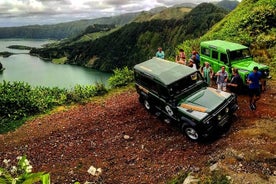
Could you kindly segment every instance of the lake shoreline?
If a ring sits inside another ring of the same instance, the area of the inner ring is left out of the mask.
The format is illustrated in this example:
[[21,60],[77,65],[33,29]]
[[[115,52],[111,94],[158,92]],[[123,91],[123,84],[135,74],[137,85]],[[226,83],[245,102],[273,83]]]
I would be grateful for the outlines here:
[[[5,80],[6,81],[13,81],[26,82],[32,86],[55,87],[70,89],[77,85],[92,85],[98,83],[102,83],[106,85],[109,78],[112,74],[110,73],[97,71],[97,70],[83,66],[67,64],[56,64],[48,59],[42,58],[40,56],[32,55],[31,56],[30,51],[22,48],[38,48],[48,43],[47,41],[43,40],[0,40],[0,53],[4,53],[4,56],[0,57],[0,61],[6,69],[0,76],[0,83]],[[8,47],[12,45],[17,47]]]

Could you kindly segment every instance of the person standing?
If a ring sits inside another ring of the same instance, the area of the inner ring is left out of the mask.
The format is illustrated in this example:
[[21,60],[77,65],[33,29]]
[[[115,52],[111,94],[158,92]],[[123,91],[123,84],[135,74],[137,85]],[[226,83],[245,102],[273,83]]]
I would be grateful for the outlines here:
[[177,63],[181,64],[186,65],[186,57],[185,53],[183,49],[179,49],[179,53],[176,57],[176,61],[175,59],[176,63]]
[[191,57],[194,61],[198,69],[200,68],[200,57],[199,53],[195,50],[192,51],[192,56]]
[[162,47],[158,47],[158,51],[156,53],[156,57],[163,59],[164,59],[165,55],[163,49],[162,51]]
[[256,110],[256,103],[260,98],[260,85],[259,83],[262,75],[261,72],[258,71],[258,67],[256,65],[253,69],[253,70],[248,76],[247,81],[249,85],[249,106],[251,110]]
[[228,74],[226,70],[225,72],[225,66],[222,66],[221,69],[222,70],[220,70],[215,74],[217,77],[217,88],[220,92],[220,90],[226,91],[226,86],[228,79]]
[[205,61],[204,66],[203,68],[202,66],[201,73],[208,85],[209,86],[210,86],[212,77],[213,77],[213,73],[214,74],[212,69],[209,63],[207,61],[206,63]]
[[230,83],[227,84],[227,85],[230,89],[230,91],[236,94],[240,94],[242,92],[243,82],[238,72],[238,69],[237,68],[233,68],[232,71],[232,78],[230,82]]
[[185,62],[186,59],[186,55],[183,49],[179,49],[179,55],[180,59],[182,58]]
[[196,64],[195,64],[193,59],[189,59],[188,66],[195,69],[196,71],[197,69]]

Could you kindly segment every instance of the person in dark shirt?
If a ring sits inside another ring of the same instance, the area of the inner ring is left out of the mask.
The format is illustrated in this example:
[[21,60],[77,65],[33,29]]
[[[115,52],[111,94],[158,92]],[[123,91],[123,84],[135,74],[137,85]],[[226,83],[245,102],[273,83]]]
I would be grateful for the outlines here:
[[256,103],[260,98],[260,85],[259,83],[262,75],[261,72],[258,71],[258,67],[256,65],[253,69],[253,70],[248,76],[247,81],[249,85],[249,95],[250,99],[249,101],[250,105],[249,106],[251,110],[256,110]]
[[229,86],[230,91],[236,94],[241,94],[242,92],[243,82],[238,72],[238,69],[237,68],[233,68],[232,73],[232,78],[230,82],[230,83],[227,84],[228,88]]
[[197,69],[201,68],[200,67],[200,57],[199,53],[195,50],[193,50],[192,53],[191,59],[193,59],[195,64],[196,64]]

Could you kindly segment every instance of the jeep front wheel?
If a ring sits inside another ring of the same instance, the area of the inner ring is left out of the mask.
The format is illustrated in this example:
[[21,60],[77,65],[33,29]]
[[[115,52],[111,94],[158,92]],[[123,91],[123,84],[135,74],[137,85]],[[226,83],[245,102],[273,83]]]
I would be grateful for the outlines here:
[[195,128],[191,127],[184,127],[184,132],[187,137],[194,141],[200,140],[199,139],[200,137],[198,132]]

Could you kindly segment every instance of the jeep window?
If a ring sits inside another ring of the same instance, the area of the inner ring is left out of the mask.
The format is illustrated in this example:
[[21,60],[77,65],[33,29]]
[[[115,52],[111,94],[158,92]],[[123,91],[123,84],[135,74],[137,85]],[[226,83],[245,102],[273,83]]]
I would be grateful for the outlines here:
[[250,53],[249,49],[242,49],[244,50],[240,50],[232,51],[230,53],[230,60],[233,61],[238,60],[245,59],[249,57],[251,57],[250,54]]
[[202,54],[210,57],[210,49],[202,47],[201,50],[201,52]]
[[141,84],[142,86],[148,89],[153,93],[157,94],[161,97],[163,98],[167,98],[169,96],[169,92],[168,91],[165,87],[160,85],[157,83],[152,80],[154,79],[150,79],[150,78],[137,73],[135,73],[135,76],[137,83]]
[[221,53],[220,57],[221,55],[220,60],[226,64],[227,63],[228,63],[227,55],[223,53]]
[[218,52],[213,50],[212,53],[212,58],[218,60]]
[[164,87],[160,85],[159,88],[159,96],[162,98],[166,99],[170,96],[169,95],[168,89],[167,89]]
[[172,84],[170,88],[171,88],[171,93],[173,94],[177,94],[175,95],[179,94],[184,91],[189,89],[195,84],[199,82],[203,82],[203,79],[199,72],[196,72],[192,74],[183,78],[180,80]]
[[150,89],[150,91],[157,94],[158,93],[158,89],[157,84],[152,80],[154,79],[149,79],[149,78],[137,73],[136,73],[135,77],[136,77],[137,82],[148,89]]

